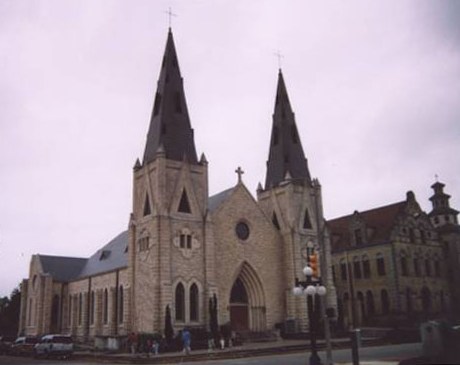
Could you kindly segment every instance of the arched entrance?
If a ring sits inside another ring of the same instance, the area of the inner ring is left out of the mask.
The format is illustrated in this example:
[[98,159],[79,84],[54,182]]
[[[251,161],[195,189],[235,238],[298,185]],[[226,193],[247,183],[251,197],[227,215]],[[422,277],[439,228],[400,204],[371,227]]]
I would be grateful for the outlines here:
[[232,329],[236,331],[264,331],[266,326],[266,315],[265,300],[262,285],[254,269],[245,261],[242,265],[230,291],[229,309],[230,315],[230,321]]
[[248,298],[246,290],[242,281],[238,278],[235,282],[233,286],[231,291],[230,302],[230,318],[231,324],[233,329],[237,331],[244,331],[249,329],[249,319],[248,302]]

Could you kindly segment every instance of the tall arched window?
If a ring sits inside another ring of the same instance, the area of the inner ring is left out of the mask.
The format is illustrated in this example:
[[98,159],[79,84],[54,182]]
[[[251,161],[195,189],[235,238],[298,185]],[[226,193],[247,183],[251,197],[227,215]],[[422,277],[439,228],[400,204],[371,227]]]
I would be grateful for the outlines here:
[[94,291],[91,291],[90,304],[90,324],[94,324],[94,320],[95,306],[95,295]]
[[426,314],[430,313],[432,310],[432,302],[431,293],[429,289],[425,286],[426,287],[423,287],[421,291],[422,307],[423,312]]
[[108,322],[108,293],[107,289],[104,290],[103,303],[103,316],[104,324],[107,324]]
[[407,260],[405,256],[402,256],[400,260],[401,266],[401,275],[404,276],[408,276],[408,273]]
[[366,300],[367,312],[369,316],[370,317],[374,315],[375,313],[375,307],[373,295],[372,291],[368,290],[366,293]]
[[81,325],[82,323],[82,318],[83,302],[82,293],[79,294],[78,309],[78,324]]
[[119,295],[118,302],[118,319],[119,323],[123,323],[124,319],[124,292],[123,287],[124,286],[120,285],[119,290],[118,297]]
[[381,298],[382,314],[387,315],[385,314],[389,314],[390,310],[390,303],[388,293],[385,289],[382,289],[381,294]]
[[185,292],[184,287],[182,283],[179,283],[176,288],[175,295],[175,317],[176,321],[185,321]]
[[60,299],[58,295],[54,295],[52,303],[51,323],[52,328],[56,331],[57,330],[58,322],[59,315]]
[[28,325],[30,326],[32,323],[32,309],[33,301],[30,297],[29,301],[28,316]]
[[353,270],[355,279],[361,279],[362,275],[361,268],[361,263],[358,257],[356,255],[353,259]]
[[364,296],[362,292],[360,291],[358,291],[357,294],[357,298],[359,306],[360,314],[361,312],[361,317],[363,320],[366,319],[366,312],[365,307]]
[[68,325],[70,328],[72,321],[72,297],[73,296],[69,295],[68,300]]
[[406,288],[406,301],[407,313],[411,313],[413,311],[412,294],[412,293],[410,288]]
[[190,302],[190,320],[193,321],[198,321],[199,304],[199,300],[198,289],[197,285],[195,283],[191,285],[190,292],[190,298],[189,296]]
[[366,278],[370,278],[371,274],[369,257],[366,255],[365,254],[362,258],[363,272],[363,277]]

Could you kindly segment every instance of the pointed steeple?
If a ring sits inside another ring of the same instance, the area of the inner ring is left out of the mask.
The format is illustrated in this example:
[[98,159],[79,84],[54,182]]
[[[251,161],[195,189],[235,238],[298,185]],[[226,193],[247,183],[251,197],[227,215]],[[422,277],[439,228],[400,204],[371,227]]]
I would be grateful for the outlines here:
[[155,159],[158,150],[161,145],[163,147],[166,158],[183,162],[184,158],[191,164],[197,164],[198,162],[194,141],[193,129],[191,127],[185,96],[183,85],[183,80],[181,76],[171,28],[169,29],[168,36],[159,77],[147,139],[143,160],[143,165]]
[[267,164],[267,171],[265,185],[265,189],[278,186],[284,179],[288,173],[294,183],[299,183],[304,182],[311,183],[311,179],[306,160],[298,133],[294,114],[291,107],[282,73],[280,68],[278,76],[278,82],[273,119],[269,156]]

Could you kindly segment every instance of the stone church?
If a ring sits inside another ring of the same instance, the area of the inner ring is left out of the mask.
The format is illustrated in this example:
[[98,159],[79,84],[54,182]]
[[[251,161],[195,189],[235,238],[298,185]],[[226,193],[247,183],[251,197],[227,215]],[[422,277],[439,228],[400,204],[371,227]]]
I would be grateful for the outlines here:
[[236,186],[209,197],[208,163],[204,154],[198,157],[171,28],[168,33],[143,158],[136,161],[133,171],[133,204],[128,228],[88,258],[62,257],[38,254],[31,257],[29,278],[22,281],[22,298],[19,330],[29,336],[53,332],[68,333],[81,340],[90,340],[94,338],[123,336],[133,331],[141,333],[164,332],[166,309],[169,305],[174,328],[209,326],[208,301],[215,293],[218,299],[218,324],[230,324],[234,331],[271,332],[278,324],[289,323],[294,330],[308,329],[306,299],[293,296],[292,291],[296,277],[303,279],[302,269],[306,263],[306,246],[310,241],[321,258],[321,277],[328,290],[324,307],[337,307],[331,269],[330,240],[323,215],[320,181],[311,177],[281,70],[278,77],[268,159],[264,186],[259,185],[255,199],[241,179],[242,170],[237,168],[238,180]]

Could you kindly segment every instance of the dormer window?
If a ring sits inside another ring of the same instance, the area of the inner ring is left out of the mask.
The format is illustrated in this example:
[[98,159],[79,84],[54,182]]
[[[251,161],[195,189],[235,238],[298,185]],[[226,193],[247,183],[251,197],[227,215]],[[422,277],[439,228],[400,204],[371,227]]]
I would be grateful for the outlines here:
[[102,250],[100,255],[99,258],[100,261],[107,259],[110,255],[110,251],[106,250]]

